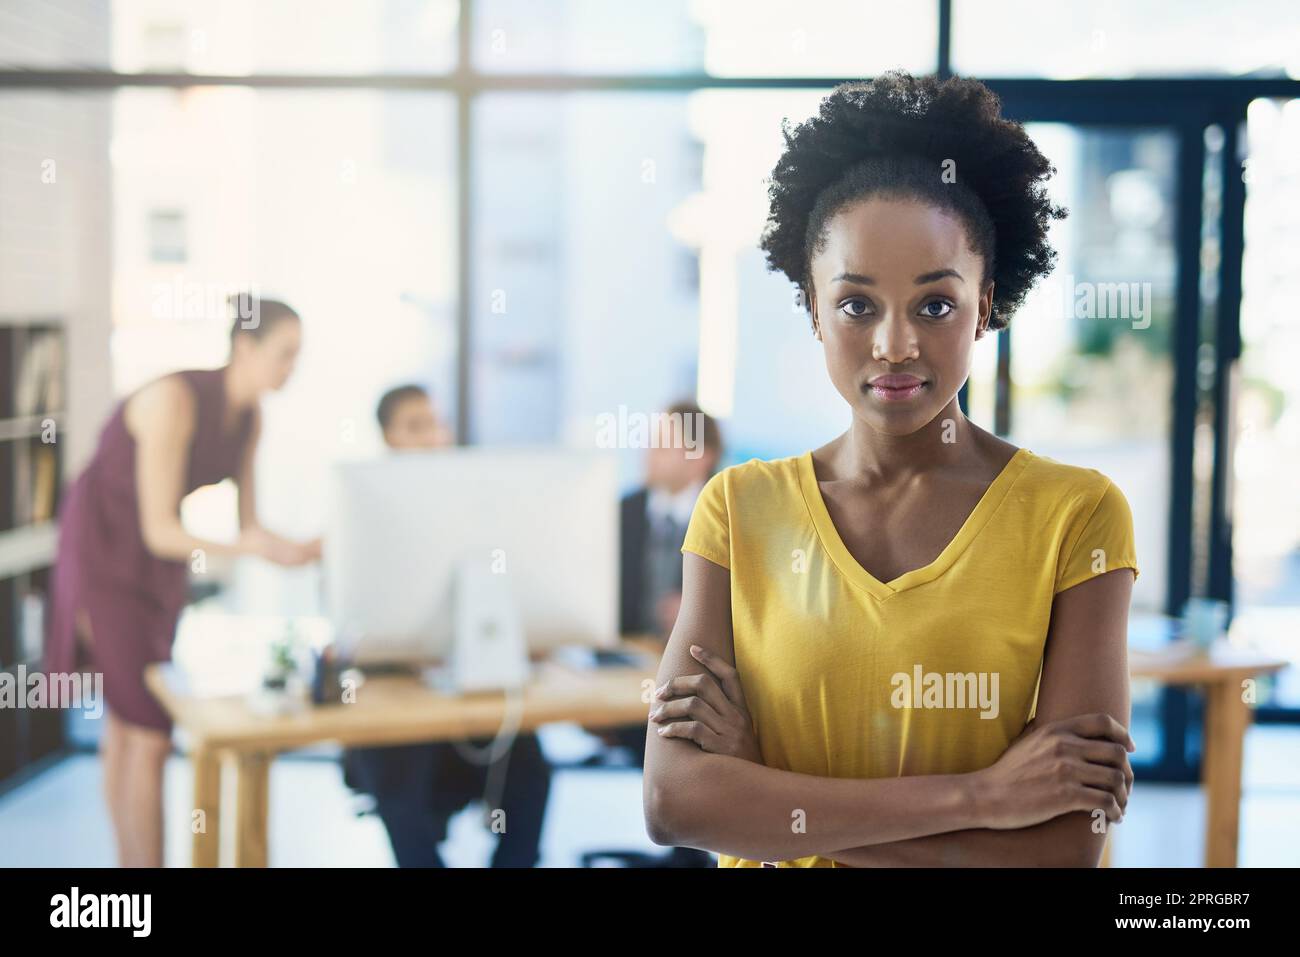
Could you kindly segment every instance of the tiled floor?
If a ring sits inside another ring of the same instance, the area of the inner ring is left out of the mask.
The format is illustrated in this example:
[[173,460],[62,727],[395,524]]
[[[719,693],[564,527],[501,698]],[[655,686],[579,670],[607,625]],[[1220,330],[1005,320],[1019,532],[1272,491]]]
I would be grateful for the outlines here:
[[[70,758],[0,798],[0,866],[113,866],[114,856],[106,814],[100,795],[98,759],[86,754]],[[393,860],[381,823],[373,816],[357,817],[335,762],[319,757],[282,758],[272,766],[271,857],[273,864],[301,866],[391,866]],[[657,849],[646,839],[642,819],[640,778],[636,771],[566,771],[556,775],[543,840],[543,866],[574,866],[582,852],[596,848]],[[1300,728],[1262,726],[1248,733],[1240,860],[1241,866],[1297,866],[1300,854]],[[1202,851],[1203,802],[1197,788],[1138,783],[1125,822],[1115,834],[1114,866],[1198,867]],[[167,864],[184,866],[188,852],[189,764],[184,757],[174,757],[167,768]],[[493,839],[479,824],[475,807],[454,818],[443,856],[451,866],[482,866],[488,859]],[[576,729],[558,725],[543,730],[544,746],[553,757],[579,755],[588,739]]]

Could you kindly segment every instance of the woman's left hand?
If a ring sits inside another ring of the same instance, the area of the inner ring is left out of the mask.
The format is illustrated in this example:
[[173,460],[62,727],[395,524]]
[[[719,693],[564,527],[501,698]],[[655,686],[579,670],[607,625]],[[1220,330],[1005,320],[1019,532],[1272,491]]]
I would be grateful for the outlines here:
[[654,702],[659,706],[651,712],[650,719],[660,725],[658,732],[661,736],[688,739],[705,751],[737,757],[759,764],[764,763],[736,668],[715,654],[693,644],[689,652],[707,670],[705,674],[683,676],[672,679],[656,691]]

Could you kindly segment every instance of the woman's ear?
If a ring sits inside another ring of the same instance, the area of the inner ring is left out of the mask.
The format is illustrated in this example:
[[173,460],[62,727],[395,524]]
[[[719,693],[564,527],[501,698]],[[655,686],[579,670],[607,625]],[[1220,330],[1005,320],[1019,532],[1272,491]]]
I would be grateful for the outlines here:
[[810,288],[805,293],[805,300],[807,303],[815,339],[822,342],[822,337],[817,316],[817,310],[815,294]]
[[993,314],[993,291],[994,285],[991,280],[979,300],[978,305],[977,325],[975,339],[977,341],[982,339],[988,328]]

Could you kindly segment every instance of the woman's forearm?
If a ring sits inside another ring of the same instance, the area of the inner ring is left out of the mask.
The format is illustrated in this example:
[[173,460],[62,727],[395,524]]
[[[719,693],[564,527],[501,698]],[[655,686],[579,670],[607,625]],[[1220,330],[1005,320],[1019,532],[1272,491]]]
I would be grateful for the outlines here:
[[851,848],[826,855],[839,863],[859,867],[1096,867],[1099,861],[1106,835],[1093,832],[1093,816],[1085,812],[1075,812],[1029,827],[1009,830],[977,829],[956,831],[889,843]]
[[187,532],[183,525],[178,523],[142,532],[146,547],[152,555],[163,560],[176,561],[191,561],[199,552],[206,557],[238,557],[245,554],[245,550],[238,544],[223,543],[196,537]]
[[651,837],[658,844],[697,847],[749,860],[783,861],[816,855],[831,856],[835,850],[892,842],[982,826],[974,780],[970,775],[926,775],[896,778],[864,779],[822,777],[780,770],[733,757],[697,751],[686,760],[675,760],[670,782],[648,767],[645,782],[646,815]]
[[285,537],[270,531],[259,523],[255,522],[250,525],[244,526],[241,530],[241,534],[248,535],[255,533],[264,537],[266,542],[276,547],[293,547],[298,543],[294,540]]

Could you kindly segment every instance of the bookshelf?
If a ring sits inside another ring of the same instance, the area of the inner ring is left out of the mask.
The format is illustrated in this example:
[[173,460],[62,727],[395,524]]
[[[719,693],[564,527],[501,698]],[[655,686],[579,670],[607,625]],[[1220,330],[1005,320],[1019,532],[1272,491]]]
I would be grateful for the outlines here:
[[[65,367],[67,354],[65,326],[59,319],[0,317],[0,670],[13,675],[17,692],[25,693],[25,683],[18,678],[41,667],[50,573],[57,544],[56,517],[63,476],[67,400]],[[0,782],[64,745],[63,716],[57,709],[0,708]]]

